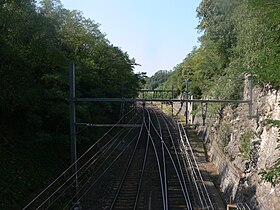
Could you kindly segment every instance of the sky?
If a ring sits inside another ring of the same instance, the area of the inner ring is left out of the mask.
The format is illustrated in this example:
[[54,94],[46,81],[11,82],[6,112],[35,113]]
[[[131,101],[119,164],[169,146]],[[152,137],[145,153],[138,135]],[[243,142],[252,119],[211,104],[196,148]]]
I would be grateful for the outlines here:
[[172,70],[177,64],[181,63],[186,56],[194,47],[199,45],[197,39],[200,35],[197,31],[196,27],[199,21],[196,16],[196,10],[201,0],[60,0],[66,9],[82,11],[84,17],[89,18],[100,24],[100,28],[101,32],[105,33],[108,40],[114,45],[120,47],[123,51],[128,53],[131,58],[135,58],[136,62],[141,65],[135,67],[135,72],[147,72],[147,75],[150,76],[159,70]]

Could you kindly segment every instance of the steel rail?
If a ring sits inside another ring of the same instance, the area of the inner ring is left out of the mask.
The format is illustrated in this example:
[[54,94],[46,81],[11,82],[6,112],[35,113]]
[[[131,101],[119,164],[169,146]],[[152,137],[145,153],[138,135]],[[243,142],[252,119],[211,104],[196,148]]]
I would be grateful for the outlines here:
[[114,207],[120,192],[122,187],[123,187],[123,184],[127,176],[129,170],[131,166],[133,160],[135,156],[136,150],[139,145],[139,141],[143,133],[142,134],[145,117],[144,116],[144,111],[143,113],[143,120],[140,132],[139,133],[135,146],[130,158],[129,162],[124,173],[118,188],[115,196],[114,197],[114,198],[111,204],[110,210],[112,210]]
[[[153,139],[150,133],[149,134],[150,138],[154,151],[155,156],[157,161],[158,169],[160,178],[161,188],[163,203],[163,209],[166,210],[167,210],[165,199],[164,187],[163,182],[163,178],[161,172],[162,170],[161,169],[159,157],[157,152],[157,148],[156,147]],[[149,121],[151,124],[152,125],[153,125],[149,111],[146,109],[144,110],[147,112]],[[145,126],[147,130],[147,126],[145,122]],[[154,127],[155,131],[157,130]]]
[[[45,193],[47,192],[47,190],[51,188],[59,179],[63,177],[70,171],[71,171],[71,168],[87,154],[95,145],[94,143],[85,153],[84,151],[84,153],[76,162],[72,164],[63,172],[52,182],[43,190],[31,201],[22,209],[25,210],[28,208],[38,199]],[[113,127],[103,135],[98,141],[100,141],[112,131],[114,127]],[[130,110],[130,111],[126,113],[123,117],[123,118],[129,114],[132,110]],[[120,119],[116,124],[120,123],[122,119]],[[72,178],[76,175],[75,174],[71,176]],[[37,208],[38,210],[38,207]]]
[[[188,199],[186,193],[184,189],[184,187],[182,183],[181,178],[178,171],[176,167],[176,165],[170,152],[166,144],[164,142],[164,147],[165,147],[168,153],[173,165],[175,171],[181,187],[183,195],[184,195],[184,200],[185,198],[186,205],[188,205],[187,202]],[[152,124],[152,125],[156,131],[156,132],[159,137],[159,134],[156,129],[153,123]]]
[[[72,187],[71,184],[71,182],[66,189],[65,189],[61,192],[59,196],[58,195],[54,201],[52,201],[52,203],[49,203],[47,209],[56,201],[71,187]],[[86,184],[94,175],[94,173],[91,177],[90,175],[90,179],[89,177],[85,182]],[[83,174],[90,166],[91,168],[93,164],[90,164],[85,170],[84,172],[83,170]],[[103,165],[105,161],[110,157],[108,155],[101,165]],[[85,177],[83,178],[81,179],[83,180],[79,180],[79,183],[83,183],[81,182],[87,178]],[[112,152],[114,152],[114,151],[119,145],[120,144],[122,143],[120,141],[119,144],[116,146]],[[80,192],[85,185],[85,183],[81,188],[79,185],[80,189],[78,192]],[[97,171],[102,167],[100,166],[95,170]],[[75,182],[75,180],[73,180],[72,183],[73,185]],[[72,201],[76,196],[76,195],[72,198],[71,199]],[[77,178],[80,179],[80,178],[81,177]]]
[[[48,205],[47,209],[49,209],[54,203],[55,202],[63,195],[64,195],[67,190],[73,186],[70,184],[74,184],[75,182],[75,180],[74,180],[59,194],[61,195],[57,196],[55,200],[50,203],[48,203]],[[96,170],[97,172],[101,167],[102,169],[102,167],[106,160],[110,157],[111,154],[109,154],[109,156],[107,156],[105,160],[100,165]],[[92,168],[93,163],[92,163],[86,167],[86,169],[79,175],[82,176],[91,166]],[[81,182],[87,178],[85,177],[81,179],[79,178],[81,177],[78,177],[79,181],[79,183],[83,183]],[[92,176],[90,176],[85,182],[85,183],[89,183],[88,182],[94,175],[93,173]],[[82,192],[82,189],[86,184],[82,185],[81,187],[79,186],[80,189],[78,190],[78,194],[81,190]],[[116,145],[116,146],[111,153],[113,153],[116,149],[121,143],[120,141],[118,145]],[[76,197],[76,195],[71,198],[71,202],[72,201],[74,200],[72,199]],[[103,155],[106,153],[101,154]],[[134,140],[133,138],[132,142]]]
[[[171,127],[174,129],[176,129],[176,126],[174,126],[175,123],[174,118],[169,119],[168,120],[166,116],[162,111],[161,116],[163,116],[163,117],[170,126]],[[169,121],[172,120],[172,123]]]
[[[85,192],[78,198],[77,202],[79,202],[88,192],[99,180],[115,163],[123,154],[132,143],[136,138],[136,136],[133,140],[132,142],[131,140],[127,146],[126,146],[124,150],[121,151],[121,152],[114,160],[103,172],[96,180],[95,182],[91,184]],[[66,210],[66,207],[71,203],[74,197],[72,197],[72,200],[70,200],[64,208],[64,210]],[[76,204],[75,204],[70,207],[71,210],[74,206],[75,207]]]
[[[214,210],[214,207],[209,195],[208,190],[207,190],[201,174],[197,164],[197,162],[194,155],[187,135],[185,129],[183,129],[184,135],[185,138],[189,148],[190,148],[191,155],[193,158],[194,163],[197,169],[197,173],[201,182],[203,188],[205,193],[208,200],[208,206],[210,203],[210,208]],[[204,193],[202,194],[203,196],[204,198]],[[182,127],[182,123],[180,123],[181,125]]]
[[248,205],[247,203],[237,203],[236,205],[238,210],[251,210],[251,209]]
[[188,208],[188,209],[192,210],[192,207],[190,198],[186,184],[186,183],[183,170],[182,169],[181,162],[178,155],[177,149],[175,145],[173,137],[169,127],[167,124],[168,121],[166,117],[162,112],[161,115],[163,119],[165,125],[167,129],[169,134],[170,140],[174,149],[176,157],[179,167],[180,173],[182,177],[181,177],[183,181],[185,192],[187,196],[186,196],[187,198],[187,202],[186,200]]
[[[195,185],[195,189],[196,189],[199,200],[202,207],[203,209],[204,207],[203,200],[200,194],[199,186],[198,186],[196,178],[194,173],[196,172],[194,171],[191,159],[187,151],[186,152],[186,147],[184,141],[183,142],[183,137],[180,125],[178,123],[178,128],[180,136],[180,138],[182,146],[184,149],[185,158],[187,159],[187,163],[185,159],[184,161],[185,169],[187,172],[189,167],[191,173],[190,174],[190,178],[191,178],[194,185]],[[194,200],[196,201],[195,198]]]
[[[82,155],[63,172],[52,182],[45,188],[32,200],[21,210],[25,210],[30,206],[40,197],[53,185],[61,178],[65,175],[67,171],[72,169],[74,165],[76,165],[78,161],[82,159],[92,148],[106,136],[112,131],[115,126],[114,126],[108,131],[94,144],[86,151],[85,151],[83,155]],[[115,125],[116,125],[121,122],[121,120],[130,113],[132,112],[132,109],[124,115]]]
[[176,169],[176,165],[171,153],[170,152],[170,151],[167,145],[164,142],[164,146],[167,151],[168,154],[171,160],[175,171],[180,184],[180,188],[181,187],[185,202],[188,209],[189,210],[193,209],[192,208],[192,205],[188,202],[190,202],[190,198],[188,197],[188,193],[187,195],[185,189],[184,191],[184,186],[181,179],[180,175],[177,168]]
[[[104,153],[101,155],[105,156],[106,154],[106,157],[104,161],[103,159],[103,163],[99,164],[99,168],[101,168],[104,164],[119,146],[122,142],[120,141],[109,154]],[[108,142],[107,144],[111,143],[110,144],[110,146],[105,149],[108,151],[114,146],[113,145],[117,140],[117,139],[112,143]],[[129,134],[133,128],[131,128],[122,139],[126,139]],[[124,129],[121,130],[125,131]],[[88,167],[89,168],[92,164]],[[98,170],[97,168],[96,172]],[[141,130],[140,131],[141,133]]]
[[[119,141],[117,145],[115,145],[115,147],[110,151],[110,150],[114,145],[117,141],[119,139],[115,139],[113,143],[109,142],[107,144],[111,143],[110,144],[110,146],[104,149],[105,152],[103,152],[99,158],[100,159],[105,156],[106,156],[105,160],[103,160],[103,162],[99,164],[99,167],[100,169],[109,158],[110,156],[114,154],[114,151],[124,142]],[[126,138],[130,133],[133,128],[131,128],[122,139],[126,139]],[[93,162],[85,169],[87,170],[90,166],[91,168],[94,162]],[[106,152],[107,152],[109,151],[111,152],[108,155]],[[83,180],[79,180],[80,182]],[[103,146],[104,147],[100,149],[102,149],[105,147]],[[91,161],[90,159],[88,162]],[[97,168],[96,171],[98,170]],[[120,135],[119,137],[121,137]]]
[[192,185],[191,190],[192,194],[191,194],[193,198],[193,205],[196,206],[198,205],[197,200],[197,198],[195,196],[195,189],[197,192],[198,198],[201,204],[202,202],[202,200],[200,195],[199,192],[197,184],[193,174],[192,175],[193,171],[189,171],[190,168],[191,170],[191,166],[188,166],[189,163],[188,162],[190,161],[188,156],[184,155],[184,152],[182,149],[181,152],[183,152],[183,153],[182,157],[187,159],[188,160],[183,159],[183,164],[184,168],[187,173],[187,178],[189,183],[192,184],[194,183],[194,190]]
[[[185,158],[184,157],[184,152],[182,148],[183,148],[182,142],[177,139],[180,150],[183,155],[182,156],[183,160],[182,163],[183,161],[184,170],[186,171],[187,179],[188,183],[192,183],[193,182],[192,179],[191,174],[189,173]],[[193,199],[194,204],[198,204],[196,202],[196,199]],[[193,193],[193,191],[192,188],[190,189]],[[192,196],[194,196],[194,195],[192,192]],[[182,131],[178,131],[178,133],[180,132]],[[187,156],[186,158],[188,158]],[[181,139],[181,136],[180,137]]]
[[159,130],[159,136],[161,143],[162,156],[163,168],[164,187],[165,195],[165,203],[167,204],[165,204],[168,210],[168,187],[167,180],[166,165],[166,161],[164,147],[164,141],[162,133],[162,129],[157,115],[154,111],[154,114],[156,118],[158,124]]
[[150,140],[149,133],[150,135],[150,122],[149,125],[147,139],[146,147],[145,151],[145,155],[143,163],[141,172],[140,181],[138,187],[136,196],[133,209],[135,210],[137,209],[138,199],[139,201],[140,192],[143,180],[144,173],[146,165],[146,164],[148,153],[149,146]]
[[[198,189],[199,187],[198,193],[202,199],[202,203],[201,203],[203,207],[208,208],[207,196],[205,196],[205,193],[203,187],[200,185],[204,184],[203,179],[199,177],[200,170],[199,169],[195,164],[192,164],[196,161],[194,155],[194,154],[191,153],[189,156],[190,159],[189,164],[190,162],[190,167],[192,170],[192,174],[194,178],[195,182],[199,183],[198,184]],[[192,149],[189,144],[188,146],[184,145],[185,148],[189,148],[189,151],[192,151]],[[183,126],[181,129],[183,130]],[[208,193],[207,190],[206,193]],[[184,135],[183,136],[184,138]]]
[[[124,129],[123,129],[120,131],[108,142],[94,155],[85,163],[78,169],[76,173],[73,174],[61,185],[46,199],[45,200],[37,209],[41,208],[52,196],[56,193],[69,181],[77,175],[78,175],[78,171],[79,173],[91,160],[92,162],[92,163],[86,167],[84,171],[79,174],[79,176],[77,176],[77,178],[81,183],[84,179],[84,178],[80,180],[79,179],[96,161],[97,163],[97,159],[93,161],[92,161],[94,157],[96,157],[98,153],[102,152],[102,150],[106,145],[110,144],[110,146],[112,146],[111,141],[112,141],[116,142],[120,136],[119,137],[118,134],[121,135],[122,130],[124,133]],[[73,186],[70,185],[72,184],[77,180],[73,180],[63,191],[59,196],[57,196],[55,200],[48,204],[48,205],[47,209],[65,193],[67,189],[68,189]],[[133,128],[131,128],[123,138],[127,138],[125,137],[130,133]],[[112,153],[111,151],[111,154],[107,156],[106,160],[109,158]],[[119,142],[119,143],[115,148],[113,151],[114,151],[121,142]],[[105,161],[103,161],[103,162],[99,168],[103,165]],[[114,141],[115,136],[118,136],[115,140]],[[105,153],[102,153],[103,157]],[[106,150],[108,151],[107,147]]]
[[[184,133],[184,135],[185,137],[191,152],[195,165],[197,169],[197,173],[199,177],[201,183],[204,190],[203,196],[204,198],[206,193],[206,196],[208,200],[207,206],[208,205],[210,204],[210,208],[212,208],[214,210],[214,207],[210,197],[207,189],[203,180],[203,178],[200,171],[192,149],[188,138],[186,133],[185,129],[183,129]],[[205,199],[206,201],[206,198]]]
[[[94,176],[94,173],[91,177],[90,175],[90,179],[89,177],[86,183],[85,181],[85,183],[81,188],[79,191],[80,192],[84,186],[86,186],[88,181]],[[97,181],[95,181],[86,191],[86,193],[95,185]],[[71,202],[68,202],[66,206],[67,207],[69,203],[71,203],[75,197],[76,196],[73,196],[70,201]],[[98,181],[105,173],[103,172],[98,178]],[[115,150],[122,142],[119,142],[118,146],[117,144],[116,147],[113,149]],[[107,158],[103,161],[103,165],[109,157],[108,155]],[[136,139],[136,135],[135,137],[128,145],[132,144],[130,143],[132,142]],[[112,164],[105,170],[106,172],[112,165]],[[122,138],[126,138],[126,136],[130,133],[128,133]],[[80,199],[85,195],[85,192],[82,196],[82,197],[78,198]],[[96,170],[100,170],[98,169],[101,168],[101,166],[98,166],[100,167]],[[113,162],[114,162],[117,160],[115,159]],[[111,155],[113,152],[110,153],[110,154]],[[131,130],[134,128],[129,129]],[[121,154],[124,152],[119,153]],[[120,157],[119,155],[117,158]],[[127,149],[127,148],[128,147],[124,148]],[[124,130],[123,128],[122,130]]]

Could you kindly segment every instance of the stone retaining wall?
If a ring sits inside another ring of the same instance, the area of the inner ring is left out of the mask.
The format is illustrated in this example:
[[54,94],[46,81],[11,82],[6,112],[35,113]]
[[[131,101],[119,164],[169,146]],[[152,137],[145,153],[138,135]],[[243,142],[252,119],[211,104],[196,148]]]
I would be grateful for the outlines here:
[[[267,119],[280,120],[280,93],[274,90],[262,90],[259,88],[254,88],[253,93],[253,112],[256,118],[248,119],[248,105],[244,104],[234,107],[228,106],[223,109],[221,114],[207,119],[207,126],[198,126],[198,131],[201,137],[207,146],[208,152],[209,160],[214,162],[218,169],[220,188],[223,193],[225,199],[228,203],[231,201],[236,202],[247,203],[253,209],[276,210],[280,210],[280,184],[273,186],[269,183],[262,181],[258,173],[263,169],[270,168],[280,155],[279,150],[275,150],[277,145],[278,129],[265,123]],[[248,95],[245,90],[244,95]]]

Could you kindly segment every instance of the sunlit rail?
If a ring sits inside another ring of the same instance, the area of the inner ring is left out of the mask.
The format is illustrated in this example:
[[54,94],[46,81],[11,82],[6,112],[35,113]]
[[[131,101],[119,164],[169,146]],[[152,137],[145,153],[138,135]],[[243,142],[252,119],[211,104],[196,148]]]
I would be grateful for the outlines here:
[[[153,106],[152,108],[139,108],[136,114],[126,124],[138,126],[123,126],[122,130],[118,126],[121,120],[116,124],[89,148],[76,162],[78,170],[74,174],[72,169],[73,165],[68,168],[53,182],[48,186],[23,209],[73,209],[76,207],[86,209],[99,208],[114,209],[186,209],[190,210],[197,209],[215,209],[205,186],[193,153],[184,127],[179,121],[175,121]],[[100,202],[88,201],[89,193],[97,189],[110,180],[110,185],[108,189],[101,189],[107,192],[108,196],[105,202]],[[118,173],[118,176],[114,177],[114,181],[110,178],[110,174]]]

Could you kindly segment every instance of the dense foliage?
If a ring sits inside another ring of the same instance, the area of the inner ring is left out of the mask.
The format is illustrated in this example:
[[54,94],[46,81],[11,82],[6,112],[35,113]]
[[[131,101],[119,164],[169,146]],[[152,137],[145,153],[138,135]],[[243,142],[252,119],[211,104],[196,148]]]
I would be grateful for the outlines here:
[[[2,1],[0,9],[1,18],[0,49],[1,56],[0,69],[1,81],[0,85],[1,107],[1,125],[14,127],[30,137],[44,140],[51,139],[55,136],[68,133],[68,116],[69,110],[67,100],[69,94],[68,77],[69,65],[71,61],[75,61],[78,67],[76,77],[78,97],[105,97],[120,96],[121,87],[125,87],[125,97],[135,96],[138,88],[138,76],[133,73],[133,68],[135,61],[117,47],[113,46],[100,31],[98,25],[93,21],[82,16],[81,12],[67,10],[56,0],[43,0],[38,7],[33,1],[25,0],[20,1]],[[97,105],[93,109],[88,105],[82,105],[79,109],[78,117],[85,122],[92,122],[100,117],[105,118],[113,114],[112,112],[106,115],[110,110],[114,110],[114,105],[107,104],[104,109]],[[37,134],[31,136],[31,132]]]
[[[197,16],[201,19],[197,28],[202,34],[199,39],[200,43],[199,48],[195,47],[192,52],[188,54],[184,60],[174,68],[166,82],[159,86],[170,90],[173,83],[178,93],[184,91],[185,87],[184,79],[189,81],[189,86],[190,94],[197,98],[235,99],[242,99],[244,79],[246,75],[252,75],[254,82],[260,85],[279,90],[280,86],[280,0],[202,0],[197,10]],[[279,182],[279,159],[272,168],[262,173],[262,177],[266,180],[274,184]],[[217,105],[212,104],[207,111],[215,113],[219,109]],[[242,144],[246,153],[248,143],[244,140]]]
[[145,84],[144,88],[146,89],[150,89],[153,90],[159,87],[160,85],[166,81],[170,73],[169,71],[165,70],[160,70],[158,71],[153,75],[151,77],[147,77],[145,80]]
[[[197,98],[205,96],[214,98],[233,99],[242,97],[242,85],[245,74],[252,74],[254,78],[260,85],[269,84],[274,88],[278,89],[280,86],[280,41],[280,27],[279,23],[280,17],[280,0],[238,0],[234,1],[228,0],[202,0],[197,10],[197,14],[200,19],[200,22],[197,28],[203,34],[200,38],[200,48],[194,48],[192,52],[187,55],[183,62],[177,65],[171,74],[173,82],[177,85],[177,89],[185,89],[183,80],[189,80],[190,92]],[[164,85],[170,87],[171,82]]]
[[[0,180],[0,185],[4,187],[1,191],[1,209],[20,209],[32,197],[31,192],[36,194],[42,185],[54,176],[58,175],[59,169],[64,169],[70,162],[69,142],[69,64],[73,61],[77,63],[76,76],[76,96],[81,97],[118,97],[123,93],[125,97],[136,97],[139,86],[140,76],[133,73],[135,61],[119,48],[111,44],[99,29],[99,25],[92,20],[85,18],[80,11],[71,11],[64,8],[58,0],[43,0],[38,3],[34,0],[0,0],[0,7],[0,131],[0,161],[1,165]],[[98,104],[80,103],[77,107],[77,122],[103,123],[116,120],[119,116],[119,104]],[[97,137],[97,131],[91,132],[85,130],[78,138],[79,143],[84,143]]]

